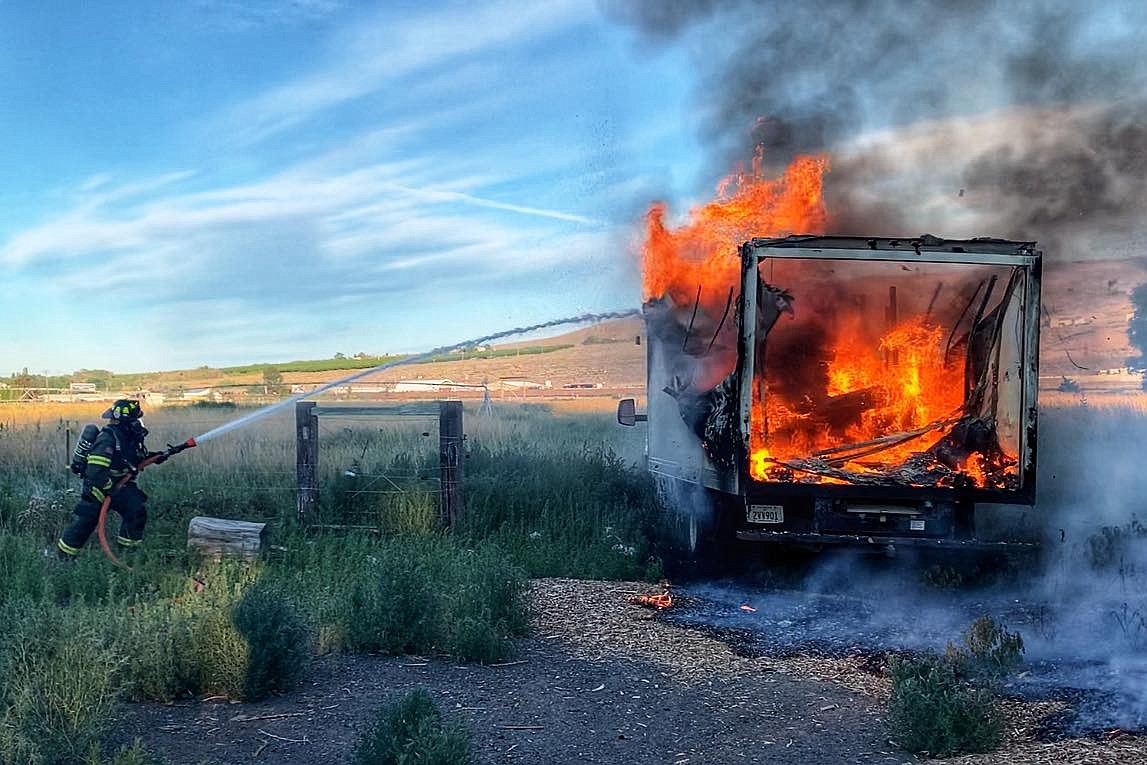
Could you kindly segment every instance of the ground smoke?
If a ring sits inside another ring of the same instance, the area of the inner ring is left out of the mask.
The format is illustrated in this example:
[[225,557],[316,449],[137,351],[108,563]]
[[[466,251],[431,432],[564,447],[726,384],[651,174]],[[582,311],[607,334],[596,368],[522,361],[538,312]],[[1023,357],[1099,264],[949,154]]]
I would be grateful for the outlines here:
[[[1147,496],[1147,477],[1137,445],[1147,441],[1147,417],[1132,412],[1083,407],[1045,411],[1040,436],[1039,495],[1035,509],[979,507],[980,530],[1012,538],[1023,536],[1043,542],[1042,557],[1025,559],[1027,566],[989,586],[968,588],[942,579],[951,562],[936,558],[918,559],[902,551],[895,560],[850,553],[825,553],[795,581],[773,589],[748,581],[697,583],[686,590],[701,599],[699,606],[671,616],[688,624],[729,629],[752,650],[775,654],[942,650],[950,640],[958,644],[963,631],[979,616],[991,616],[1022,635],[1026,646],[1027,671],[1006,690],[1024,697],[1067,699],[1075,709],[1063,723],[1067,732],[1084,734],[1111,729],[1147,730],[1147,528],[1139,523],[1142,497]],[[756,613],[740,610],[741,603],[754,607]]]

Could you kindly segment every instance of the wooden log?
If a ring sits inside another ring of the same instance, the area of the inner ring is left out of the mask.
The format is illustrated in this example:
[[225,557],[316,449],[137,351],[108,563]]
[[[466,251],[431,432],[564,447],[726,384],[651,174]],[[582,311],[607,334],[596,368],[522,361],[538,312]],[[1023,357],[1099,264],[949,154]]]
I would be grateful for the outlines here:
[[188,530],[188,546],[198,549],[204,554],[215,558],[228,557],[237,557],[249,561],[257,558],[261,549],[267,524],[200,516],[190,519]]

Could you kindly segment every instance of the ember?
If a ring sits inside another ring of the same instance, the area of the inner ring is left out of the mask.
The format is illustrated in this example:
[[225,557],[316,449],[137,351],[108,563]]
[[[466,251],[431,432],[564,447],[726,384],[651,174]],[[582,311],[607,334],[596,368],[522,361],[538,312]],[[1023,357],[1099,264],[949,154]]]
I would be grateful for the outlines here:
[[672,606],[673,602],[672,595],[667,591],[656,595],[643,594],[634,596],[629,599],[630,603],[654,608],[660,610],[666,609]]

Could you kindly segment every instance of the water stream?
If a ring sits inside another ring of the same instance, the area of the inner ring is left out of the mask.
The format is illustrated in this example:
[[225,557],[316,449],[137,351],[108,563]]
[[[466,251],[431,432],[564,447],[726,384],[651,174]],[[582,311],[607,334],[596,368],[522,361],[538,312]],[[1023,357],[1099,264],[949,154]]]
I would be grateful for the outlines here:
[[588,313],[501,331],[480,337],[436,348],[423,353],[394,360],[363,370],[358,371],[334,381],[326,383],[310,391],[295,395],[247,414],[195,437],[194,442],[201,444],[229,432],[247,426],[253,422],[304,399],[312,398],[332,389],[394,367],[418,363],[460,348],[480,345],[510,337],[559,326],[634,317],[641,314],[640,309],[626,309],[599,313]]

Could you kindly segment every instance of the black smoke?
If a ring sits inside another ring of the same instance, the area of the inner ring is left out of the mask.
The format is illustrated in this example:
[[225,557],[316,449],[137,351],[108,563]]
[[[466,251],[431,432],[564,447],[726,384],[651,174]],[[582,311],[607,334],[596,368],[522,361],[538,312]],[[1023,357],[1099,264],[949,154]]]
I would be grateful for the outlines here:
[[[1080,226],[1133,225],[1147,197],[1143,172],[1147,145],[1147,90],[1147,4],[1127,0],[1088,4],[1065,0],[957,0],[922,2],[907,0],[842,0],[798,3],[781,0],[706,0],[697,3],[654,0],[601,0],[606,15],[641,30],[648,46],[680,44],[696,55],[699,75],[696,100],[704,140],[714,156],[710,171],[715,178],[762,145],[769,165],[784,165],[798,153],[827,152],[834,158],[825,191],[834,230],[839,233],[888,234],[922,233],[925,223],[941,236],[986,235],[1059,239]],[[896,137],[906,132],[917,136],[914,145],[899,152]]]

